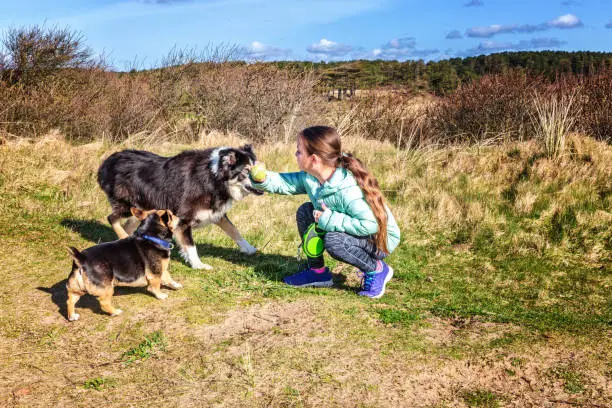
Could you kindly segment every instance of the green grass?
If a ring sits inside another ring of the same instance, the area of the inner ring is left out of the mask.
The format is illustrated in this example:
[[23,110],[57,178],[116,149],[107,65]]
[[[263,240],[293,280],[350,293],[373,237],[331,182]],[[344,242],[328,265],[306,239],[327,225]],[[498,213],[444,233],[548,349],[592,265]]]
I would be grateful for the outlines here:
[[97,378],[87,379],[83,384],[83,389],[92,389],[98,391],[102,391],[106,389],[113,388],[116,386],[116,380],[112,378],[95,377]]
[[160,331],[156,331],[144,337],[146,338],[141,343],[125,352],[122,356],[125,364],[129,364],[139,360],[143,360],[158,355],[160,351],[165,351],[167,344],[164,335]]
[[489,391],[483,390],[476,390],[474,391],[467,391],[462,393],[462,397],[467,405],[470,407],[475,407],[496,408],[500,407],[501,398],[495,394]]
[[567,393],[571,394],[578,394],[583,393],[586,389],[586,385],[584,375],[579,372],[574,368],[566,365],[553,368],[550,370],[550,374],[552,377],[563,381],[564,388]]

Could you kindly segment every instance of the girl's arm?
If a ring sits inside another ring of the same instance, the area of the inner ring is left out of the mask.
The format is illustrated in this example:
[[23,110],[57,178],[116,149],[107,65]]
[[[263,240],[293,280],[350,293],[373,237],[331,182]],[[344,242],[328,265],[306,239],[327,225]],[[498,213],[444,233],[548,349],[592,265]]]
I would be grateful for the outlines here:
[[304,184],[305,172],[279,173],[267,170],[265,174],[265,178],[263,182],[259,183],[253,180],[252,181],[253,187],[262,190],[272,193],[287,195],[307,194]]

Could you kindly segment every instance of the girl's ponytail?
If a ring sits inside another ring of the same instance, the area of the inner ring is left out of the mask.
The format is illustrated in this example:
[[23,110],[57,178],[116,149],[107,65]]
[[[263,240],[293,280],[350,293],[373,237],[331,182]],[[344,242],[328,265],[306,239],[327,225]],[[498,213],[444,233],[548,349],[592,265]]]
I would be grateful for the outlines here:
[[364,194],[366,200],[373,212],[378,224],[379,229],[375,237],[375,243],[377,248],[388,254],[387,241],[387,220],[388,218],[385,206],[385,200],[380,189],[377,179],[368,171],[360,160],[349,153],[342,153],[339,159],[341,166],[349,170],[353,175]]

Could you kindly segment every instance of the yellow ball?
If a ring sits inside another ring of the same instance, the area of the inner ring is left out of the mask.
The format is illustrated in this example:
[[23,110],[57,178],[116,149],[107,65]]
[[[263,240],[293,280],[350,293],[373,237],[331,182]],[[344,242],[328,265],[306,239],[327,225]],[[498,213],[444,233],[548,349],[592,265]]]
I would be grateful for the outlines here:
[[252,179],[257,182],[261,182],[265,180],[266,176],[266,169],[264,165],[262,164],[256,164],[251,168],[250,173]]

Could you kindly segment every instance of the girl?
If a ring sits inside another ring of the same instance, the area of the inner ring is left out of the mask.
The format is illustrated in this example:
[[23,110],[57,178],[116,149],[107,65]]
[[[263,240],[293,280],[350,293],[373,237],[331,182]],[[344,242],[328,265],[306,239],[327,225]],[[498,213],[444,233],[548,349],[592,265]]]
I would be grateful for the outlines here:
[[[379,298],[384,294],[385,286],[393,274],[393,269],[382,260],[398,246],[400,235],[398,225],[386,204],[375,177],[368,172],[361,162],[350,154],[342,153],[340,136],[334,128],[323,126],[313,126],[305,129],[298,135],[296,157],[300,172],[290,173],[278,173],[270,171],[262,171],[263,163],[252,167],[251,174],[254,187],[277,194],[308,194],[310,201],[300,206],[296,215],[299,234],[306,240],[315,240],[303,243],[308,262],[307,268],[294,275],[284,278],[284,282],[293,286],[329,286],[333,284],[331,272],[324,264],[323,247],[334,258],[357,267],[363,274],[362,290],[358,294],[372,298]],[[317,238],[320,245],[317,252]]]

